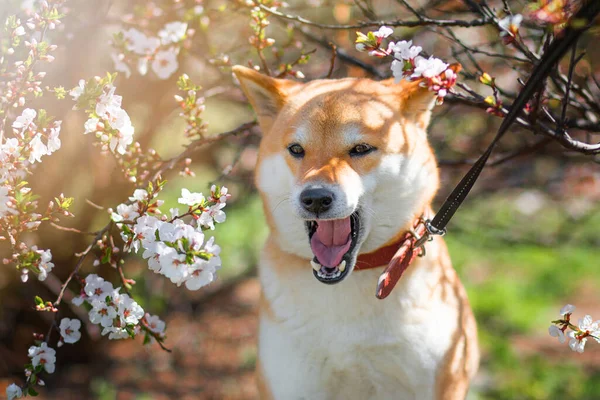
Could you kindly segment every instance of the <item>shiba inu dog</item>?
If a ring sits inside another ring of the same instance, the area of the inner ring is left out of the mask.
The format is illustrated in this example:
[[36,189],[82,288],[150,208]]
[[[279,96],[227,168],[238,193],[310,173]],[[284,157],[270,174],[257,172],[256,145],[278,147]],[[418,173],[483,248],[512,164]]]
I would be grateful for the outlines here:
[[428,243],[426,255],[412,263],[391,294],[383,301],[373,295],[378,279],[389,259],[365,269],[360,268],[360,257],[373,255],[372,259],[403,237],[416,219],[431,212],[430,205],[439,185],[438,169],[426,132],[435,96],[415,82],[374,81],[366,79],[316,80],[305,84],[268,77],[248,68],[237,66],[233,70],[256,113],[263,133],[256,173],[256,185],[262,197],[270,232],[258,270],[262,287],[257,378],[261,398],[282,400],[303,399],[464,399],[479,360],[475,322],[464,289],[451,264],[445,244],[440,237]]

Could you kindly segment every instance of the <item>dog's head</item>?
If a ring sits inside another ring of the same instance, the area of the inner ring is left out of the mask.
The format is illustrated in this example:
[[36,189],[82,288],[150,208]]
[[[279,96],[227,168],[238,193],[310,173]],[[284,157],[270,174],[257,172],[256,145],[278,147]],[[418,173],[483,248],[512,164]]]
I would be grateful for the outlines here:
[[415,218],[427,209],[438,187],[437,165],[425,134],[435,97],[415,81],[395,84],[391,81],[376,82],[366,79],[318,80],[304,84],[268,77],[248,68],[237,66],[233,70],[256,112],[263,133],[256,175],[256,184],[262,196],[267,220],[282,250],[307,259],[311,261],[315,276],[319,281],[330,284],[339,282],[352,273],[359,253],[369,253],[393,241],[405,232]]

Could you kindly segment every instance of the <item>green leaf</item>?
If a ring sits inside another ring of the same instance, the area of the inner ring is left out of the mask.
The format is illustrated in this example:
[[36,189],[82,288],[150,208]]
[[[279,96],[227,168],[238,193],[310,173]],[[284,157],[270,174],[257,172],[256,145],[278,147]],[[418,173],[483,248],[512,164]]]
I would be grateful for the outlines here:
[[38,296],[35,296],[35,301],[36,305],[41,306],[45,305],[44,304],[44,302],[42,298]]
[[28,393],[30,396],[35,397],[39,395],[39,393],[33,388],[29,388]]
[[109,263],[112,253],[112,249],[111,247],[107,247],[105,251],[105,253],[102,259],[101,260],[102,263]]

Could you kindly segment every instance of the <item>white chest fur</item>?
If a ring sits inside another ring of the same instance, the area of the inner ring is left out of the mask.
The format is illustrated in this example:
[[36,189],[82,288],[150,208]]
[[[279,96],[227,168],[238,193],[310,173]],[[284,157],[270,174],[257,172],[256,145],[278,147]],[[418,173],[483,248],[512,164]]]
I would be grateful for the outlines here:
[[260,324],[259,354],[264,374],[275,399],[281,400],[304,399],[433,399],[435,394],[435,378],[438,367],[451,344],[452,336],[457,328],[457,315],[456,298],[444,292],[441,269],[429,260],[437,260],[435,246],[428,246],[428,256],[415,262],[386,300],[375,299],[375,286],[381,269],[353,272],[347,279],[339,284],[331,286],[318,282],[313,276],[309,264],[302,268],[279,265],[265,253],[263,257],[260,273],[265,299],[270,308],[269,312],[262,312]]

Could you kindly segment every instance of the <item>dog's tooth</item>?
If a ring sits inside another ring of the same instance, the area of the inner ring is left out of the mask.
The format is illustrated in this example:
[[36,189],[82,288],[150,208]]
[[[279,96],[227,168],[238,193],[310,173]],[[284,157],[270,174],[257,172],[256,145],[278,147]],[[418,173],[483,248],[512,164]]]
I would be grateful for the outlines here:
[[320,272],[321,266],[321,265],[313,260],[310,261],[310,262],[313,269],[318,272],[319,270]]
[[338,266],[339,271],[343,272],[344,270],[345,272],[346,266],[346,261],[344,260],[342,260],[340,264]]

